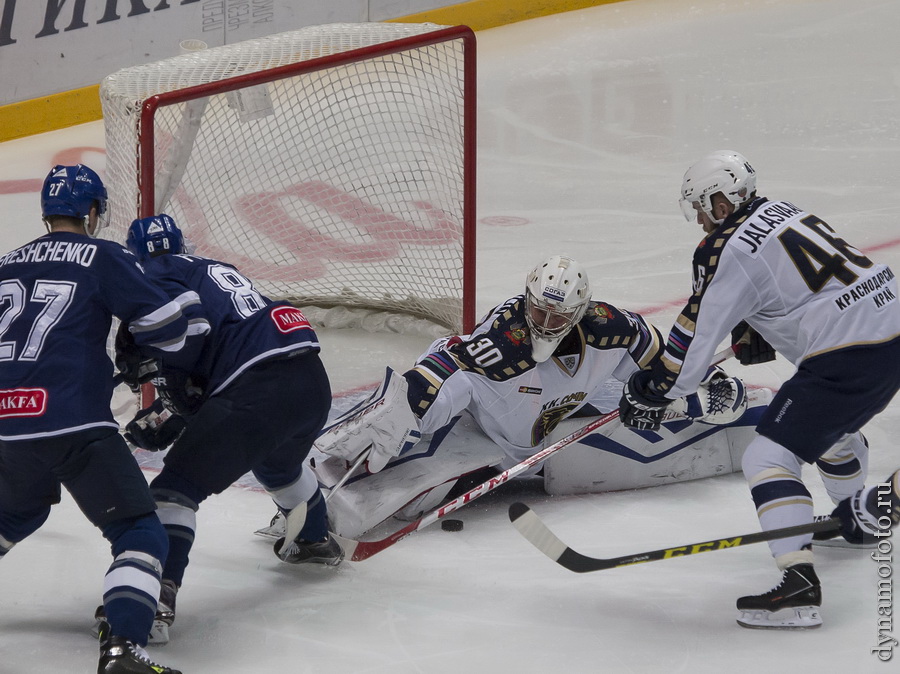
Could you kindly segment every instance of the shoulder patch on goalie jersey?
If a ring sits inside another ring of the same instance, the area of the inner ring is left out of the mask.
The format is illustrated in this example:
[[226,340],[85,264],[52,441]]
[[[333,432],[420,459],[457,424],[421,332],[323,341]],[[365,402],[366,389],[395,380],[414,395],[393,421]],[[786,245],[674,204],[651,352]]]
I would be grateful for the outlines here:
[[585,315],[580,324],[584,331],[587,346],[596,349],[627,349],[640,368],[647,367],[661,352],[662,338],[657,329],[645,321],[641,315],[626,310],[622,310],[604,302],[591,302]]

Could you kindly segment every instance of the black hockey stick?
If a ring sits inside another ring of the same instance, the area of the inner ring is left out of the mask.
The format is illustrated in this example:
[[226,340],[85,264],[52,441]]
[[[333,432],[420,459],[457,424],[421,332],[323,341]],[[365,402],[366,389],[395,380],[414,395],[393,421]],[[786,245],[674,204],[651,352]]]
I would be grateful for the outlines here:
[[584,573],[661,560],[735,547],[816,532],[838,530],[840,521],[832,518],[811,523],[702,542],[607,559],[590,557],[577,552],[561,541],[540,519],[529,507],[522,503],[516,502],[509,507],[509,518],[522,535],[545,555],[570,571]]

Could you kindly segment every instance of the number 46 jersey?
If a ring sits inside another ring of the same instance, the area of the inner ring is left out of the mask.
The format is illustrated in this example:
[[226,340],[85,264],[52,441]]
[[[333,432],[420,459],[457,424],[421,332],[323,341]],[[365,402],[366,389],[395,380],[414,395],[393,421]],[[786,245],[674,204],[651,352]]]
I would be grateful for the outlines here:
[[698,245],[693,260],[693,294],[670,333],[662,363],[668,373],[666,397],[674,398],[692,392],[700,381],[715,350],[733,327],[744,319],[784,357],[796,366],[806,358],[844,348],[880,344],[900,335],[900,305],[897,298],[897,282],[889,266],[875,263],[840,237],[826,222],[790,203],[757,198],[732,216]]

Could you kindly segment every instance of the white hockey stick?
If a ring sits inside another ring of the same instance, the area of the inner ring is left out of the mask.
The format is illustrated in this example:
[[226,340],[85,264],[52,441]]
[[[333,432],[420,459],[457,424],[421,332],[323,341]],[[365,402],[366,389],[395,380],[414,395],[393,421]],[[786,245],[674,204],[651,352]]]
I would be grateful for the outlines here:
[[[619,409],[596,419],[528,458],[453,500],[424,515],[391,535],[375,541],[362,541],[344,538],[333,534],[344,549],[346,558],[352,561],[362,561],[391,546],[414,532],[431,524],[500,486],[512,478],[529,469],[544,462],[549,457],[602,426],[619,417]],[[716,365],[733,356],[733,350],[729,347],[715,354],[712,365]]]
[[[256,530],[254,533],[265,538],[276,539],[285,538],[285,544],[297,536],[305,521],[305,508],[307,504],[304,503],[304,513],[302,521],[298,512],[294,519],[296,531],[292,539],[287,537],[290,517],[284,516],[279,509],[269,526]],[[371,448],[363,452],[349,469],[342,477],[328,492],[324,497],[326,504],[339,488],[343,486],[362,464],[371,452]],[[292,515],[297,508],[291,511]]]
[[360,454],[360,455],[342,477],[329,491],[325,498],[326,504],[330,499],[348,480],[364,462],[372,452],[372,445],[369,448]]
[[290,554],[290,549],[294,544],[296,539],[304,525],[306,520],[307,510],[307,503],[303,501],[295,507],[287,514],[285,522],[285,534],[281,545],[277,551],[277,554],[281,559]]

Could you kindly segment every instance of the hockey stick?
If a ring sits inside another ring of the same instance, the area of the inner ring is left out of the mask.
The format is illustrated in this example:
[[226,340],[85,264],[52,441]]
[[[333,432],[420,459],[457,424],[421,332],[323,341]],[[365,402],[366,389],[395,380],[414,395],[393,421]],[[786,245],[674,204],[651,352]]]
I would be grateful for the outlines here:
[[324,498],[326,504],[331,498],[348,480],[369,456],[371,453],[373,448],[371,445],[367,450],[360,454],[360,455],[336,484],[330,489],[328,494]]
[[[284,538],[286,542],[296,537],[305,522],[305,515],[293,538],[288,538],[288,529],[290,526],[290,516],[283,516],[279,510],[273,518],[269,526],[259,529],[254,532],[257,535],[265,538],[276,539]],[[343,486],[365,460],[371,452],[371,448],[363,452],[360,456],[342,477],[328,492],[323,498],[326,504],[337,491],[341,487]],[[283,523],[283,526],[276,526],[280,519]],[[304,502],[304,513],[307,505]]]
[[[352,561],[362,561],[391,546],[416,531],[430,525],[459,508],[493,490],[524,471],[543,462],[552,455],[604,425],[619,417],[619,409],[613,411],[590,422],[530,457],[449,502],[426,514],[385,538],[373,541],[362,541],[344,538],[332,533],[344,549],[346,558]],[[733,349],[728,347],[715,354],[711,365],[716,365],[735,355]]]
[[296,537],[298,536],[305,523],[307,515],[307,503],[303,501],[287,513],[285,523],[285,534],[281,544],[275,553],[282,559],[291,552],[290,548],[294,545]]
[[570,548],[553,533],[527,505],[517,502],[509,506],[509,518],[522,535],[539,550],[548,557],[570,571],[584,573],[661,560],[735,547],[822,531],[839,530],[840,521],[832,518],[805,524],[679,546],[606,559],[586,556]]
[[394,533],[382,539],[373,541],[360,541],[341,537],[333,534],[344,548],[347,558],[351,561],[362,561],[387,548],[414,532],[435,522],[481,496],[495,489],[517,475],[528,469],[545,461],[548,457],[600,427],[619,417],[619,410],[614,410],[582,427],[541,451],[492,478],[453,500],[426,514]]

